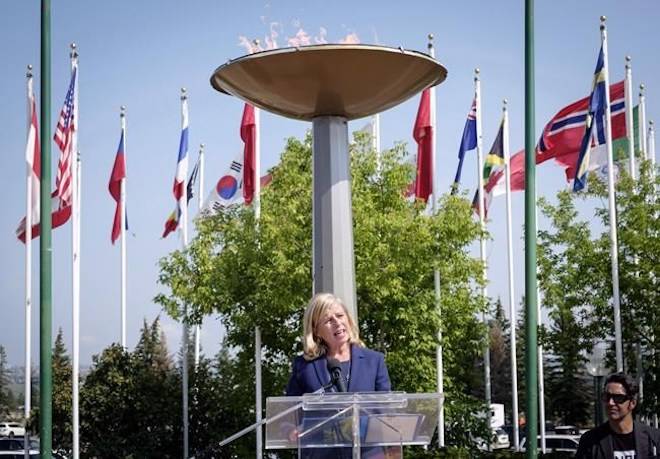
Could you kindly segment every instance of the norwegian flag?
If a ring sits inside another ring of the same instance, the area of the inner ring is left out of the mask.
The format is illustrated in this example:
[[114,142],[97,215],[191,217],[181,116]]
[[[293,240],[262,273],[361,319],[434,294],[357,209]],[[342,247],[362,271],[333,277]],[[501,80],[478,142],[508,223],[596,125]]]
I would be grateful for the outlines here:
[[74,64],[70,83],[55,131],[54,140],[61,152],[58,163],[56,179],[56,195],[60,198],[59,203],[60,208],[72,205],[72,170],[73,156],[76,146],[77,101],[77,95],[76,91],[77,83],[77,64]]
[[[561,109],[546,125],[537,145],[536,160],[537,165],[553,158],[567,169],[567,177],[573,178],[582,140],[586,125],[587,113],[589,106],[589,97],[585,97]],[[624,82],[620,81],[610,86],[612,134],[612,140],[625,137],[625,109]],[[596,131],[594,137],[594,143],[596,147],[605,144],[603,118],[599,116],[596,120]],[[590,168],[596,167],[602,160],[598,151],[593,151]]]

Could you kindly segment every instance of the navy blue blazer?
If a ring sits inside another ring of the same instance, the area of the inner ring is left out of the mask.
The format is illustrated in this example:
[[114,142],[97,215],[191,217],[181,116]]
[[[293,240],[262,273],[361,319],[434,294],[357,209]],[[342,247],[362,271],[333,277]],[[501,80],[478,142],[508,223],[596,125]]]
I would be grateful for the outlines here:
[[[391,391],[391,385],[383,354],[357,345],[351,344],[351,365],[350,376],[347,388],[348,392],[358,392]],[[325,354],[311,361],[307,361],[301,356],[296,357],[293,363],[292,373],[286,388],[286,396],[299,396],[316,391],[330,382],[331,378],[327,368],[327,360]]]

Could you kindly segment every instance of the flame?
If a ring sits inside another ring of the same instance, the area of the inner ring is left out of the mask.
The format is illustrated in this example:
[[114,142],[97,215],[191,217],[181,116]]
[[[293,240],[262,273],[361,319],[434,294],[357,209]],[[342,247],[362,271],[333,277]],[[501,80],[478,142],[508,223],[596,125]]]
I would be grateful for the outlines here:
[[274,49],[278,48],[277,42],[277,38],[279,35],[278,28],[282,29],[278,22],[270,22],[270,34],[265,37],[265,41],[267,49]]
[[239,46],[241,46],[245,48],[248,54],[250,54],[256,52],[261,51],[261,47],[252,41],[247,38],[247,37],[240,35],[239,38]]
[[311,40],[309,34],[303,30],[305,29],[300,28],[294,37],[288,39],[287,41],[288,45],[293,47],[309,45],[311,44]]
[[314,40],[316,44],[327,44],[327,40],[326,38],[327,34],[327,30],[323,27],[320,27],[319,34],[319,35],[314,37]]
[[358,36],[355,32],[351,32],[353,33],[350,33],[345,37],[339,40],[340,45],[341,44],[359,44],[360,40]]

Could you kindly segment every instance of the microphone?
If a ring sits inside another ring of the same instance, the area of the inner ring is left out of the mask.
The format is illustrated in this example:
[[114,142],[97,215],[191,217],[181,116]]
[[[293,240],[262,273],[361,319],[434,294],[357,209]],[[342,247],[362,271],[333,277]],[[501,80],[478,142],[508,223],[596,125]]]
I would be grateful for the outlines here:
[[330,374],[332,383],[336,386],[338,392],[347,392],[346,382],[342,376],[342,372],[340,363],[337,359],[331,358],[327,358],[327,368]]

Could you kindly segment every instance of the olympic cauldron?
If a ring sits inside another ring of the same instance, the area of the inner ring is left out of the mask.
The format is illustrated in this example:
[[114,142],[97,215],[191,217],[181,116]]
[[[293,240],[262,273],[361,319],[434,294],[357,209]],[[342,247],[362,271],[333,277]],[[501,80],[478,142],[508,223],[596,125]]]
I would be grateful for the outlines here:
[[211,78],[211,85],[218,91],[235,96],[262,109],[290,118],[312,122],[313,130],[313,292],[331,292],[342,298],[357,320],[352,219],[350,162],[348,150],[348,121],[378,113],[395,106],[430,86],[437,85],[446,79],[447,71],[442,65],[429,55],[400,48],[366,45],[327,44],[278,49],[254,53],[230,61],[216,69]]

